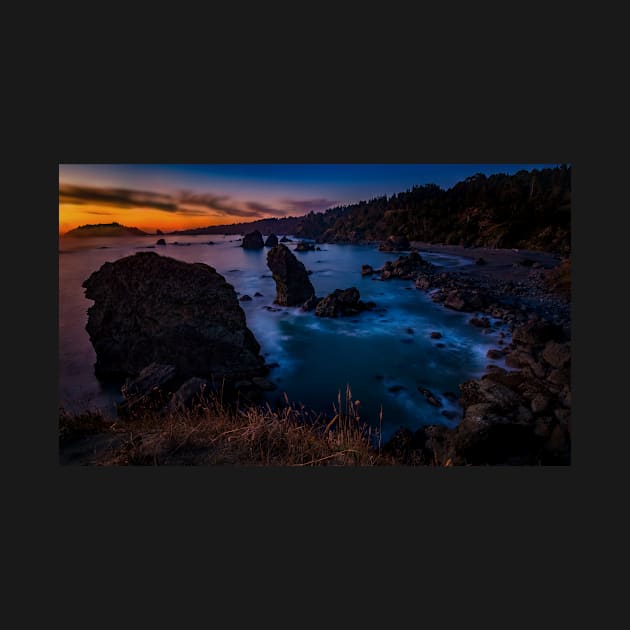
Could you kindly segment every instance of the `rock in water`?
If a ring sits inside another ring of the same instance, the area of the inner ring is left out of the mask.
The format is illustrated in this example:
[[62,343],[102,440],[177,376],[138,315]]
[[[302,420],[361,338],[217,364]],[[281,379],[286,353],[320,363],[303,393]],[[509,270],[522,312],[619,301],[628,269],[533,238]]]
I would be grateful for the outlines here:
[[165,239],[161,238],[157,240],[156,245],[166,245],[166,243]]
[[267,262],[276,283],[276,296],[275,303],[285,306],[292,306],[301,305],[314,296],[315,292],[305,267],[285,245],[279,244],[270,250],[267,255]]
[[276,235],[274,234],[270,234],[264,244],[266,248],[267,247],[274,247],[278,245],[278,239]]
[[264,243],[262,235],[260,231],[256,230],[244,236],[241,246],[246,249],[261,249],[264,247]]
[[210,266],[200,263],[187,263],[150,252],[142,252],[104,265],[83,283],[87,298],[95,301],[88,311],[87,331],[97,355],[94,374],[102,380],[117,380],[136,375],[148,364],[157,363],[175,366],[179,378],[239,378],[264,374],[259,344],[247,326],[244,312],[239,304],[234,288]]
[[315,244],[304,241],[302,241],[297,244],[295,251],[315,251]]
[[410,244],[406,236],[397,236],[393,235],[388,237],[386,241],[379,246],[379,251],[410,251]]
[[315,309],[316,316],[325,317],[352,316],[362,311],[372,309],[376,305],[371,302],[365,303],[360,300],[360,293],[354,286],[345,290],[337,289],[332,293],[318,303]]

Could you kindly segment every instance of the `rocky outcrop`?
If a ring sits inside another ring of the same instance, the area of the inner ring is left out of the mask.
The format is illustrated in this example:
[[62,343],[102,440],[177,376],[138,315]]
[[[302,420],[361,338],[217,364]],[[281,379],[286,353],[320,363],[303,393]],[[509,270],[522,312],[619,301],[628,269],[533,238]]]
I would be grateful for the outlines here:
[[276,283],[276,296],[275,303],[285,306],[294,306],[301,305],[314,296],[315,292],[304,266],[285,245],[279,244],[268,252],[266,261]]
[[241,246],[245,249],[261,249],[264,247],[264,243],[262,235],[260,231],[256,230],[244,236]]
[[161,238],[156,241],[156,245],[165,246],[166,244],[166,243],[165,239]]
[[365,265],[362,265],[361,274],[363,276],[371,275],[375,272],[372,266],[367,264],[363,264]]
[[390,235],[386,240],[386,241],[379,246],[379,251],[409,251],[411,246],[409,240],[404,236],[400,236]]
[[354,287],[343,290],[338,289],[321,300],[317,305],[315,309],[316,316],[323,317],[329,317],[350,316],[355,315],[365,310],[369,310],[376,305],[372,302],[364,303],[360,298],[360,292]]
[[169,402],[169,408],[170,412],[187,409],[195,405],[202,404],[208,400],[216,389],[210,381],[197,377],[192,377],[184,382],[173,394]]
[[381,270],[381,279],[385,280],[392,279],[415,279],[417,272],[434,272],[435,266],[422,258],[418,252],[412,252],[406,256],[400,256],[396,261],[386,261]]
[[282,243],[292,242],[292,240],[288,238],[286,237],[288,236],[282,236],[282,237],[279,242]]
[[274,247],[278,245],[278,237],[274,234],[270,234],[272,235],[269,235],[264,244],[265,247]]
[[152,363],[140,371],[136,377],[127,379],[121,389],[124,400],[117,407],[118,415],[125,416],[140,411],[154,410],[162,407],[168,394],[168,389],[176,382],[177,370],[173,365]]
[[297,244],[295,251],[315,251],[315,245],[312,243],[302,241]]
[[457,311],[470,312],[481,310],[485,306],[486,302],[485,296],[481,292],[474,290],[456,290],[448,293],[444,302],[444,306]]
[[173,365],[182,379],[192,377],[228,379],[264,374],[263,362],[258,342],[246,325],[245,314],[239,304],[233,287],[210,266],[200,263],[187,263],[150,252],[142,252],[104,265],[83,283],[87,298],[95,302],[88,311],[87,331],[96,352],[95,374],[101,380],[120,380],[137,374],[151,363]]

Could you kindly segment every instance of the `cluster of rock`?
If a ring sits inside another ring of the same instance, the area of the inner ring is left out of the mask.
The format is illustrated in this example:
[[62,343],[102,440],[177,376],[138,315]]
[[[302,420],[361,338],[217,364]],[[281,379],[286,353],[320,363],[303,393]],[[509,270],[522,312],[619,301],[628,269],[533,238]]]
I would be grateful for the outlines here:
[[[316,247],[314,243],[312,243],[305,241],[300,241],[295,248],[295,251],[315,251]],[[318,251],[321,248],[317,247]]]
[[354,287],[336,290],[324,298],[317,297],[313,286],[309,278],[309,274],[305,267],[285,245],[279,244],[267,253],[267,263],[276,284],[276,296],[274,302],[279,305],[286,306],[301,306],[306,311],[315,311],[315,315],[322,317],[352,316],[376,306],[372,301],[366,303],[361,300],[359,291]]
[[119,382],[128,379],[124,389],[128,404],[123,404],[123,411],[138,406],[138,399],[153,400],[173,393],[192,378],[201,379],[205,383],[231,386],[235,382],[262,376],[267,373],[257,340],[247,327],[244,312],[239,304],[235,290],[214,268],[201,263],[187,263],[150,252],[142,252],[103,265],[83,283],[86,297],[94,301],[88,312],[87,331],[96,353],[95,375],[101,380]]
[[386,241],[379,245],[379,250],[389,252],[405,251],[409,251],[411,247],[410,243],[406,236],[402,236],[390,235],[386,240]]
[[463,414],[461,422],[453,429],[435,425],[423,428],[416,432],[402,431],[392,440],[391,448],[401,452],[403,458],[409,461],[447,465],[567,465],[571,459],[570,421],[571,413],[570,366],[571,358],[570,345],[561,327],[542,320],[532,320],[515,329],[512,343],[508,349],[507,364],[521,368],[512,372],[497,367],[481,378],[468,381],[460,385]]
[[363,302],[360,298],[360,292],[354,286],[345,290],[337,289],[317,303],[315,307],[315,315],[319,317],[329,317],[333,318],[343,316],[353,316],[358,314],[363,311],[372,309],[376,306],[374,302]]
[[411,252],[409,255],[401,256],[395,261],[386,261],[379,273],[382,280],[395,279],[414,279],[419,272],[430,273],[434,273],[435,266],[431,263],[423,259],[418,252]]

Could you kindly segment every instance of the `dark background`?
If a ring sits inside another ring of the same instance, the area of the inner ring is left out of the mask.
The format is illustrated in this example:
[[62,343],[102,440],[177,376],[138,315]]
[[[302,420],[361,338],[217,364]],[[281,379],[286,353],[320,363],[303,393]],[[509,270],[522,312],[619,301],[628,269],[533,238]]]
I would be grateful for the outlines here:
[[[7,328],[16,383],[7,394],[12,407],[5,421],[23,434],[4,443],[20,481],[10,479],[15,546],[21,553],[15,573],[44,597],[52,619],[83,626],[149,625],[154,619],[187,626],[195,615],[200,623],[244,627],[287,622],[290,627],[357,626],[366,623],[454,626],[565,627],[573,618],[603,620],[609,609],[595,606],[598,578],[611,554],[617,522],[609,509],[623,502],[607,472],[621,462],[605,422],[621,421],[617,403],[621,376],[608,363],[616,313],[600,314],[618,289],[610,270],[626,264],[612,242],[624,233],[614,228],[626,203],[613,188],[623,179],[623,161],[615,157],[619,88],[612,66],[618,39],[607,37],[596,51],[577,36],[582,25],[599,23],[596,16],[527,5],[497,16],[476,6],[437,14],[372,13],[365,8],[353,14],[239,9],[234,15],[185,15],[103,16],[74,27],[64,23],[55,33],[54,55],[43,55],[29,83],[36,88],[24,111],[28,116],[12,188],[19,194],[9,207],[18,219],[10,239],[13,264],[20,266],[26,252],[38,251],[36,266],[8,282],[14,319],[34,321],[21,336]],[[573,465],[566,468],[364,469],[62,469],[57,462],[57,191],[59,162],[567,162],[573,165]]]

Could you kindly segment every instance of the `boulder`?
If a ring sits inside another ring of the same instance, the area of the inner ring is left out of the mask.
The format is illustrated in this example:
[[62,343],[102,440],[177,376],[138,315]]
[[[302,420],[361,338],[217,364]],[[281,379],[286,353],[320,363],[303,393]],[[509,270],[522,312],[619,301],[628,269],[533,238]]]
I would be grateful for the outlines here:
[[285,306],[295,306],[303,304],[316,294],[304,266],[285,245],[279,244],[267,253],[267,262],[276,283],[276,296],[275,303]]
[[302,306],[302,310],[306,311],[310,311],[314,310],[321,301],[323,299],[313,295],[307,300],[306,300]]
[[403,236],[399,236],[391,235],[386,240],[386,241],[379,246],[379,251],[408,251],[411,246],[407,237]]
[[469,320],[470,324],[476,327],[484,328],[488,328],[490,327],[490,323],[489,318],[485,317],[480,318],[474,317]]
[[282,243],[292,242],[293,241],[285,236],[283,236],[280,240],[279,242]]
[[276,389],[275,385],[264,377],[255,377],[251,380],[255,386],[265,391],[271,391]]
[[563,332],[561,327],[544,320],[535,320],[526,323],[514,330],[512,337],[513,342],[523,345],[535,345],[544,344],[552,340],[558,341],[562,339]]
[[302,241],[297,244],[295,251],[315,251],[315,244],[304,241]]
[[366,265],[362,265],[361,274],[363,276],[371,275],[375,272],[374,271],[373,267],[370,265],[364,264]]
[[274,234],[270,234],[272,235],[269,235],[264,244],[265,247],[274,247],[278,245],[278,239],[276,235]]
[[166,244],[166,243],[165,239],[161,238],[156,241],[156,245],[165,246]]
[[243,294],[239,299],[239,301],[243,302],[244,301],[252,301],[252,297],[246,294]]
[[125,416],[143,410],[157,409],[164,405],[168,393],[168,389],[175,382],[177,374],[176,368],[172,365],[152,363],[140,371],[136,377],[127,379],[121,388],[124,401],[117,405],[118,415]]
[[203,263],[187,263],[150,252],[142,252],[103,265],[83,283],[86,297],[95,302],[88,310],[87,331],[96,352],[95,375],[102,380],[119,380],[137,375],[151,363],[173,365],[182,379],[198,376],[202,378],[255,376],[263,373],[263,359],[260,355],[260,346],[246,324],[245,314],[238,302],[234,288],[213,268]]
[[434,339],[438,339],[442,338],[442,334],[440,332],[436,331],[432,331],[430,334],[430,338]]
[[362,311],[370,309],[374,307],[374,303],[369,302],[365,303],[360,300],[360,293],[354,286],[345,290],[337,289],[319,302],[316,307],[315,312],[316,316],[323,317],[327,317],[350,316],[355,315]]
[[477,290],[455,290],[450,292],[449,292],[444,302],[445,307],[458,311],[469,312],[481,310],[485,306],[486,302],[485,296]]
[[395,261],[387,261],[383,266],[380,277],[384,280],[395,278],[402,279],[414,279],[417,272],[432,272],[435,268],[435,266],[422,258],[418,252],[412,252],[406,256],[401,256]]
[[439,398],[429,390],[418,385],[418,391],[423,394],[428,403],[434,406],[442,408],[443,404]]
[[490,359],[496,360],[501,359],[504,355],[504,351],[496,349],[489,349],[486,354],[486,357]]
[[262,235],[258,229],[252,232],[245,235],[242,241],[241,247],[248,249],[261,249],[264,247],[264,243]]
[[210,381],[197,377],[192,377],[184,382],[174,393],[171,398],[169,404],[170,411],[174,411],[186,409],[198,404],[201,404],[207,400],[215,389]]
[[555,368],[559,369],[563,368],[569,364],[571,356],[570,347],[568,343],[561,344],[554,341],[549,341],[546,345],[542,353],[542,356],[546,363]]

